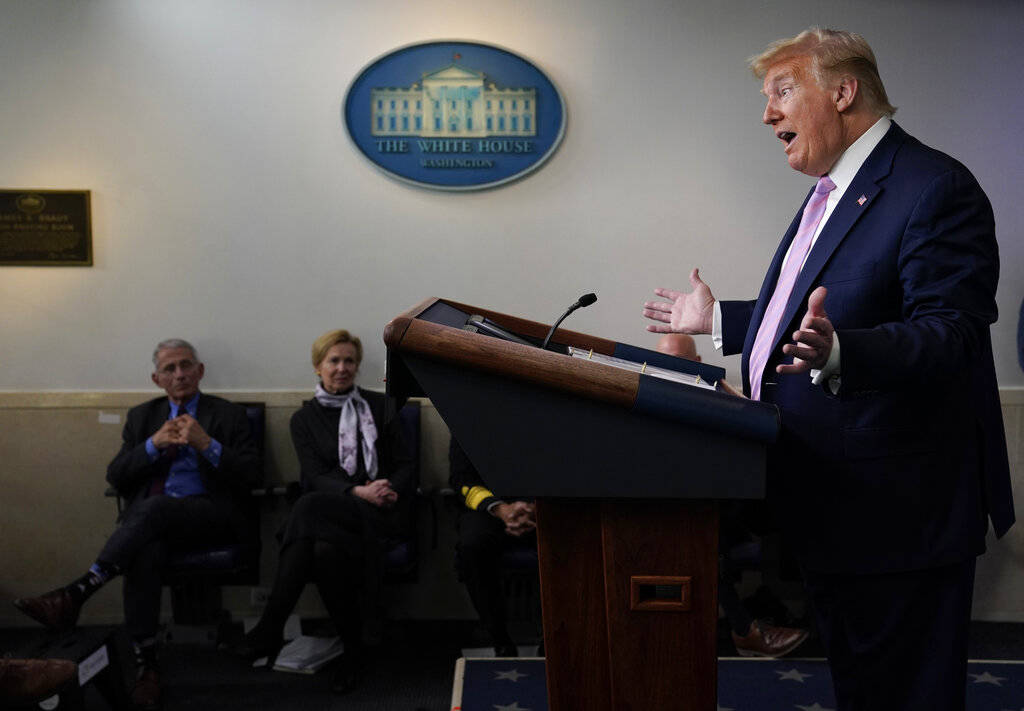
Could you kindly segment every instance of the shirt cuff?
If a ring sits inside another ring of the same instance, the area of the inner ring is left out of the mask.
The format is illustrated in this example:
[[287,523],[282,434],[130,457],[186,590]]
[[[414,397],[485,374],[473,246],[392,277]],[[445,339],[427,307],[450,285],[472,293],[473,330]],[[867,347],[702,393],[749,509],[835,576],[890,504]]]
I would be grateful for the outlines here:
[[712,342],[716,350],[721,350],[723,346],[722,329],[722,319],[720,302],[716,300],[714,304],[712,328],[711,332]]
[[825,366],[821,369],[811,369],[810,374],[813,385],[821,385],[827,382],[829,389],[833,395],[838,394],[841,384],[840,355],[840,346],[838,334],[834,332],[832,348]]
[[145,448],[150,463],[154,462],[159,458],[160,454],[159,450],[155,446],[152,441],[152,437],[149,437],[145,442]]
[[215,439],[211,438],[211,441],[209,447],[201,453],[215,468],[219,467],[220,460],[222,455],[222,445]]

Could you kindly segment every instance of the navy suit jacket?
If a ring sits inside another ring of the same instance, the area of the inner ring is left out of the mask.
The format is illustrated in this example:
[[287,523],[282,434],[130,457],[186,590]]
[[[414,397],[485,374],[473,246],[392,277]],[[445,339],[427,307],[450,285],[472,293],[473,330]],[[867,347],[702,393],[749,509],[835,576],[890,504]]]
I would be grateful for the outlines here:
[[[961,561],[982,552],[989,517],[1000,536],[1014,521],[1006,447],[988,327],[997,317],[995,297],[999,265],[991,204],[970,172],[951,157],[927,147],[894,124],[862,166],[822,230],[796,282],[766,368],[761,398],[778,406],[782,416],[782,436],[770,455],[768,493],[801,561],[810,571],[864,573],[920,569]],[[806,312],[808,295],[819,286],[828,287],[825,309],[836,330],[841,348],[841,388],[838,394],[812,384],[808,374],[776,375],[775,365],[792,360],[781,353]],[[775,254],[756,302],[722,302],[723,349],[726,354],[742,351],[743,389],[749,393],[749,353],[787,251],[799,225],[802,206]]]
[[[197,406],[196,420],[210,436],[221,443],[222,451],[219,466],[215,468],[202,454],[198,455],[200,474],[208,494],[220,508],[240,535],[246,528],[241,506],[249,496],[250,488],[261,484],[262,474],[257,446],[250,435],[250,429],[244,407],[221,398],[201,393]],[[108,466],[107,480],[127,502],[126,511],[147,496],[153,477],[166,476],[170,466],[169,458],[161,457],[151,464],[144,444],[167,420],[170,413],[168,397],[160,397],[132,408],[127,414],[122,436],[122,448]]]

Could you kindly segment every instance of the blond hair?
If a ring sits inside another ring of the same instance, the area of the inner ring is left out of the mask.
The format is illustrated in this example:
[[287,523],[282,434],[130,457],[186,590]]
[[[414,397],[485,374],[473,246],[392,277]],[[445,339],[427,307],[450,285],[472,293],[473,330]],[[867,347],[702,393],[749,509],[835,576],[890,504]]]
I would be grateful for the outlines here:
[[354,336],[344,329],[334,329],[323,334],[314,341],[312,345],[312,363],[314,368],[318,367],[326,356],[328,351],[334,346],[341,343],[350,343],[354,346],[356,353],[356,360],[357,364],[361,363],[363,354],[361,342],[359,338]]
[[763,80],[770,67],[780,62],[807,57],[811,58],[811,70],[819,85],[823,86],[845,75],[851,76],[857,79],[860,94],[864,97],[866,105],[880,115],[892,116],[897,109],[890,103],[878,71],[875,56],[867,42],[861,35],[845,31],[812,27],[794,37],[775,41],[761,53],[748,59],[748,64],[755,76]]

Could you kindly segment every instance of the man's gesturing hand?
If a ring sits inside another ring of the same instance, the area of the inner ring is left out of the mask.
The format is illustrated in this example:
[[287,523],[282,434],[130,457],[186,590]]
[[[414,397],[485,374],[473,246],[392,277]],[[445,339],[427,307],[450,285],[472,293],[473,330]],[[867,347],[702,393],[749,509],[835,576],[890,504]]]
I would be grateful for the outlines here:
[[709,288],[699,277],[699,270],[694,268],[688,277],[693,290],[689,294],[662,288],[655,289],[655,295],[671,301],[646,301],[642,312],[643,316],[660,323],[647,325],[647,331],[663,333],[711,334],[715,299]]
[[827,289],[822,286],[814,290],[809,296],[807,312],[802,320],[799,331],[793,333],[794,343],[783,345],[783,353],[795,357],[792,365],[777,365],[776,372],[784,374],[803,373],[813,369],[822,369],[827,362],[833,346],[834,329],[825,312],[824,305]]

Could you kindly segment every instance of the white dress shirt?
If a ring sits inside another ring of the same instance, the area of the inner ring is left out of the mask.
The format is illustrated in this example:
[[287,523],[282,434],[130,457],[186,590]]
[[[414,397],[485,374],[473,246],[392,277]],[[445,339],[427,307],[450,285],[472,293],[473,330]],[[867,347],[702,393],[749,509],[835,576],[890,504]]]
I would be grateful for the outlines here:
[[[825,211],[812,238],[811,245],[807,252],[808,256],[831,215],[865,161],[890,128],[892,122],[890,118],[883,116],[846,149],[827,174],[836,186],[829,194],[826,203]],[[840,351],[838,335],[834,334],[832,347],[828,361],[822,370],[811,370],[810,375],[815,385],[828,381],[833,394],[839,391]],[[712,336],[713,343],[717,351],[723,347],[720,303],[716,300],[713,313]],[[788,250],[780,269],[784,268],[790,257]]]

